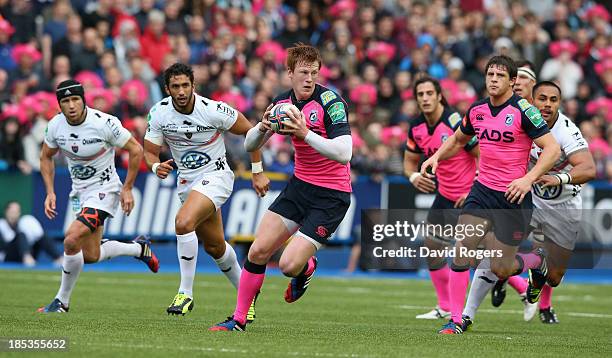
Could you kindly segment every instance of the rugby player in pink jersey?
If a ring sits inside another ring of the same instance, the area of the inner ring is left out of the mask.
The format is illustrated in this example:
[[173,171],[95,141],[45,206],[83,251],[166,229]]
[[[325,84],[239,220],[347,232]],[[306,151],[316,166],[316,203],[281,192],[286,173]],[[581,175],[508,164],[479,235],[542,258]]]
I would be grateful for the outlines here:
[[[438,81],[425,75],[415,82],[413,89],[421,114],[410,122],[404,157],[404,173],[417,190],[426,193],[432,193],[437,189],[434,181],[418,172],[418,166],[422,156],[428,157],[437,151],[445,140],[450,137],[459,126],[461,121],[461,116],[449,107],[443,95]],[[437,171],[438,191],[428,214],[427,223],[435,225],[456,225],[461,208],[474,181],[476,170],[476,159],[479,153],[475,137],[454,156],[440,163]],[[438,300],[437,306],[429,312],[416,316],[417,319],[447,319],[450,315],[449,289],[448,280],[450,271],[444,257],[428,257],[427,262],[431,278]],[[453,244],[454,238],[429,235],[425,238],[424,245],[431,250],[441,250]]]
[[241,274],[235,311],[228,319],[210,328],[214,331],[244,331],[246,327],[246,317],[250,304],[259,292],[264,280],[266,265],[273,254],[293,235],[293,239],[286,246],[280,259],[279,266],[284,275],[292,278],[285,293],[285,302],[294,302],[304,294],[318,265],[314,254],[332,235],[344,217],[350,205],[351,184],[350,179],[350,161],[352,154],[352,141],[348,118],[347,105],[337,93],[316,83],[322,63],[320,53],[312,46],[300,44],[287,50],[287,72],[292,84],[292,89],[276,97],[263,116],[262,121],[247,133],[245,147],[249,152],[260,148],[272,134],[269,118],[271,106],[278,103],[292,103],[299,109],[299,113],[290,112],[291,122],[284,124],[290,128],[284,130],[283,134],[290,135],[295,149],[295,168],[294,175],[263,217],[260,223]]
[[[490,258],[491,281],[503,280],[532,268],[538,268],[546,275],[546,263],[543,253],[516,254],[518,246],[527,235],[532,212],[531,185],[551,168],[560,155],[559,145],[549,131],[539,111],[526,100],[513,93],[512,88],[517,76],[517,67],[513,60],[506,56],[493,56],[486,65],[486,87],[489,97],[475,103],[470,107],[459,128],[442,146],[436,153],[423,163],[420,174],[427,175],[428,170],[435,174],[441,160],[447,159],[456,149],[465,146],[476,134],[480,148],[479,176],[465,202],[457,224],[462,226],[473,225],[475,230],[465,230],[465,239],[456,241],[455,247],[457,251],[451,266],[450,279],[451,320],[438,332],[442,334],[461,334],[471,321],[462,319],[462,311],[469,280],[469,267],[476,263],[464,250],[475,250],[489,230],[493,235],[490,247],[492,254],[500,251],[501,255]],[[532,169],[527,171],[529,152],[534,141],[543,151]]]
[[[540,295],[540,320],[545,324],[558,323],[558,319],[551,305],[552,287],[559,285],[564,275],[578,236],[582,212],[581,185],[595,177],[595,165],[587,144],[580,131],[573,122],[559,110],[562,99],[561,90],[554,82],[545,81],[537,84],[533,88],[534,105],[539,109],[552,134],[561,146],[562,153],[559,159],[548,173],[537,180],[532,187],[534,210],[530,225],[534,228],[533,236],[535,244],[544,247],[547,253],[548,275],[544,276],[536,270],[530,270],[529,285],[521,279],[525,286],[523,299],[529,303],[537,301]],[[474,280],[471,287],[464,314],[473,319],[479,304],[491,285],[481,280]],[[541,149],[533,145],[530,154],[530,165],[536,164]],[[534,302],[531,316],[525,316],[525,320],[530,320],[535,315],[537,306]]]

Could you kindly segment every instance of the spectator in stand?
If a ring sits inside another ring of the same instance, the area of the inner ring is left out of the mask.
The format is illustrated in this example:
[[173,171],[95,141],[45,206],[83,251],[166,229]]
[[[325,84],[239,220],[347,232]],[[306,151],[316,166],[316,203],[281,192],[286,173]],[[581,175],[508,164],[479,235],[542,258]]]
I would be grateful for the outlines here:
[[164,13],[158,10],[150,10],[148,17],[148,24],[144,31],[144,33],[140,39],[140,53],[147,61],[156,74],[160,73],[162,61],[164,57],[167,53],[171,52],[171,48],[168,35],[165,29],[165,17]]
[[18,170],[27,175],[31,173],[32,168],[25,159],[24,149],[22,140],[23,136],[24,128],[16,117],[9,117],[0,123],[0,170],[6,170],[13,171]]

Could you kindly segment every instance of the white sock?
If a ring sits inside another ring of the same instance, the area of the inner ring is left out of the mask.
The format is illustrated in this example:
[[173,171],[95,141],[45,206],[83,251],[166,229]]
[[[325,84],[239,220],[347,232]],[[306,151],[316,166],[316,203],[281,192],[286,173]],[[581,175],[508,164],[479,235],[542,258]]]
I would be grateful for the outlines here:
[[128,256],[139,257],[141,253],[142,249],[141,245],[137,243],[126,243],[113,240],[109,240],[101,243],[100,250],[100,254],[98,262],[110,259],[119,256]]
[[56,296],[64,305],[68,306],[69,304],[71,294],[84,264],[84,260],[82,251],[79,251],[77,254],[73,255],[64,254],[62,269],[62,276],[60,288]]
[[187,295],[193,298],[193,284],[196,271],[198,248],[198,240],[195,231],[190,233],[182,235],[177,235],[177,253],[179,261],[181,277],[179,292]]
[[241,269],[238,262],[236,254],[232,246],[225,242],[226,249],[223,255],[218,259],[214,259],[214,260],[220,269],[235,287],[238,288],[239,280],[240,282]]
[[490,270],[490,261],[488,257],[487,259],[482,260],[476,270],[472,281],[467,300],[463,313],[473,319],[480,305],[488,293],[498,281],[498,277]]

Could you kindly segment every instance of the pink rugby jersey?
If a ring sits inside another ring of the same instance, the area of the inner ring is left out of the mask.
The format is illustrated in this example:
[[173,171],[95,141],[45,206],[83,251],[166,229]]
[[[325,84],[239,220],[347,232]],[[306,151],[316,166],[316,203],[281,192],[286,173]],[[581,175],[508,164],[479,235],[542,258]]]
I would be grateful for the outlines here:
[[[347,106],[343,99],[333,91],[323,86],[316,84],[313,94],[308,100],[297,101],[293,89],[280,95],[273,100],[273,104],[282,103],[291,103],[298,107],[304,115],[308,129],[321,136],[330,139],[344,135],[351,135],[350,127],[348,123],[348,111]],[[350,163],[342,164],[325,157],[304,141],[291,136],[295,151],[295,168],[294,175],[299,179],[314,185],[345,192],[352,192],[350,176]]]
[[476,135],[480,148],[479,176],[477,180],[482,184],[493,190],[504,192],[512,181],[525,175],[527,171],[529,156],[533,140],[549,132],[548,128],[539,111],[526,100],[515,94],[508,101],[497,107],[492,106],[489,98],[474,103],[468,111],[461,124],[461,131],[467,135]]
[[[473,183],[476,171],[476,158],[469,153],[478,143],[475,137],[460,152],[451,158],[440,162],[436,173],[436,177],[438,181],[438,190],[441,195],[450,200],[455,201],[469,192]],[[448,108],[445,108],[440,118],[435,125],[430,127],[424,115],[422,114],[411,121],[406,144],[406,150],[415,153],[422,153],[427,157],[433,155],[448,138],[453,135],[454,131],[458,128],[461,122],[461,116],[457,113]]]

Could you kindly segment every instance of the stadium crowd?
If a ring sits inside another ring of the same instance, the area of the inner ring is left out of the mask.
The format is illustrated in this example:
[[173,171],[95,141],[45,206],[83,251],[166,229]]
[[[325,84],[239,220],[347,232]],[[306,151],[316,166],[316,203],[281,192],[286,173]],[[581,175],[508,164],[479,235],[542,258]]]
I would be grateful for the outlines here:
[[[95,1],[75,0],[39,1],[0,0],[0,170],[18,170],[26,174],[39,168],[39,152],[47,122],[58,110],[54,92],[56,85],[72,76],[85,85],[87,105],[115,115],[142,141],[146,127],[149,106],[166,96],[160,72],[175,62],[190,63],[194,69],[198,94],[226,102],[244,113],[252,121],[256,123],[276,92],[290,88],[284,64],[286,48],[298,42],[313,44],[321,50],[324,62],[318,81],[339,91],[349,103],[354,149],[352,168],[355,174],[367,174],[379,179],[386,174],[402,174],[402,161],[409,120],[417,115],[418,108],[413,98],[412,83],[421,71],[441,80],[446,100],[463,115],[474,101],[484,96],[484,66],[491,55],[500,53],[533,62],[539,80],[557,80],[564,93],[563,112],[575,121],[588,141],[597,165],[597,178],[612,181],[612,29],[609,9],[595,2],[582,0],[553,1],[491,0],[374,0],[370,1],[244,0],[105,0]],[[285,137],[274,136],[263,155],[267,170],[292,173],[292,149]],[[227,135],[226,143],[230,160],[236,170],[245,170],[249,162],[240,137]],[[117,159],[121,166],[128,159],[125,154]]]

